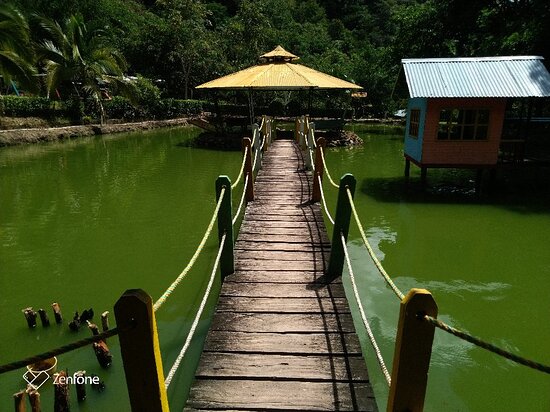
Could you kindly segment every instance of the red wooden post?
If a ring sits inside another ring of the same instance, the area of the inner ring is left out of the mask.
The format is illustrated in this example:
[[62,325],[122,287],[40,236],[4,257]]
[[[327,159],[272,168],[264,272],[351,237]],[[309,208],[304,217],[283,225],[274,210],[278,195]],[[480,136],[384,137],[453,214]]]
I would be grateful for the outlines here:
[[252,164],[252,151],[251,142],[250,138],[244,137],[242,143],[242,150],[244,154],[245,149],[248,148],[248,151],[246,156],[244,172],[246,177],[248,175],[248,181],[246,189],[246,201],[248,202],[254,200],[253,165]]
[[324,170],[322,156],[321,151],[326,145],[326,139],[322,137],[317,139],[317,145],[315,153],[315,167],[313,183],[312,196],[312,202],[319,202],[321,199],[321,189],[319,179],[320,178],[322,184]]

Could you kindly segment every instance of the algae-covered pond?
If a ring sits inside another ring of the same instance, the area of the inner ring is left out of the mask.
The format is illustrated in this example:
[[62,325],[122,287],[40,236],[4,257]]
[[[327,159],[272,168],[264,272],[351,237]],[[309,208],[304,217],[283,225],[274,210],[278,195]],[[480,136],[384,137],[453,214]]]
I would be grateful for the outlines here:
[[[67,320],[74,312],[93,307],[96,315],[111,308],[125,289],[142,288],[156,299],[183,269],[201,239],[215,205],[214,181],[220,173],[235,178],[241,163],[241,153],[193,148],[180,144],[197,135],[197,128],[179,128],[168,130],[80,139],[75,141],[0,149],[0,323],[2,327],[0,358],[2,364],[90,335],[87,330],[71,333],[66,325],[29,330],[20,309],[30,306],[49,309],[52,302],[58,301]],[[547,343],[550,339],[550,287],[547,280],[550,276],[550,204],[548,170],[526,171],[500,179],[495,192],[477,197],[473,192],[473,176],[470,172],[430,171],[428,192],[420,192],[418,170],[414,169],[408,185],[403,178],[402,129],[388,126],[352,126],[366,142],[362,147],[327,150],[327,162],[335,178],[349,171],[357,178],[356,202],[367,234],[383,264],[403,291],[417,286],[431,290],[439,306],[440,318],[502,347],[550,365]],[[425,411],[496,411],[515,410],[546,411],[550,409],[550,376],[509,362],[436,330]],[[200,301],[217,248],[213,236],[194,270],[157,314],[164,369],[168,370],[179,352]],[[390,369],[399,303],[376,272],[353,225],[350,237],[351,256],[368,315]],[[112,367],[104,372],[89,347],[59,357],[59,367],[96,373],[105,381],[106,389],[101,393],[88,390],[88,399],[79,405],[73,397],[74,411],[129,410],[124,376],[116,337],[107,341],[115,357]],[[199,335],[168,392],[172,410],[182,410],[208,325],[208,318],[200,324]],[[360,324],[359,316],[355,316],[381,411],[385,408],[387,389]],[[20,370],[0,376],[0,410],[12,410],[12,394],[25,386]],[[45,410],[51,410],[53,391],[51,384],[40,389]],[[333,211],[337,195],[327,184],[327,199]],[[207,310],[213,312],[216,290]]]

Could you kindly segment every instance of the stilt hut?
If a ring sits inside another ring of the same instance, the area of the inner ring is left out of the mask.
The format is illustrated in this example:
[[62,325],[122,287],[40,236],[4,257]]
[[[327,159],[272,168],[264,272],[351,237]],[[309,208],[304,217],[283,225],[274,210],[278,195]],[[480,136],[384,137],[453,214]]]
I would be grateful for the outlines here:
[[499,157],[507,100],[511,98],[541,98],[550,96],[550,75],[542,62],[543,58],[535,56],[510,56],[504,57],[414,59],[403,59],[402,62],[410,98],[408,102],[404,154],[406,162],[405,173],[408,177],[411,162],[421,168],[423,181],[428,168],[476,168],[480,170],[496,167]]

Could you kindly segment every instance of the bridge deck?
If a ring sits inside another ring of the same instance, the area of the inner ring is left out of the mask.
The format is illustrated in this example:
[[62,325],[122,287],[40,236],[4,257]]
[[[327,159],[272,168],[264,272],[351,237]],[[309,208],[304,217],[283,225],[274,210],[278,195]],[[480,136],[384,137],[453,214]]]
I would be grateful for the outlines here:
[[327,283],[322,280],[330,246],[319,205],[310,203],[310,177],[303,170],[302,155],[292,141],[276,140],[267,152],[256,181],[256,200],[248,205],[235,247],[236,272],[226,278],[187,404],[186,410],[377,410],[366,367],[340,279]]

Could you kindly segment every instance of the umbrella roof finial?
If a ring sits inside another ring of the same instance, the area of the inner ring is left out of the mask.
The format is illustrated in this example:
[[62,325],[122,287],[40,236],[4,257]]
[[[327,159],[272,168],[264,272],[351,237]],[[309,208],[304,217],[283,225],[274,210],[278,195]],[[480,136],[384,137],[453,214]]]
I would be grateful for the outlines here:
[[300,59],[299,57],[287,51],[279,44],[276,48],[271,51],[260,56],[260,62],[292,62]]

